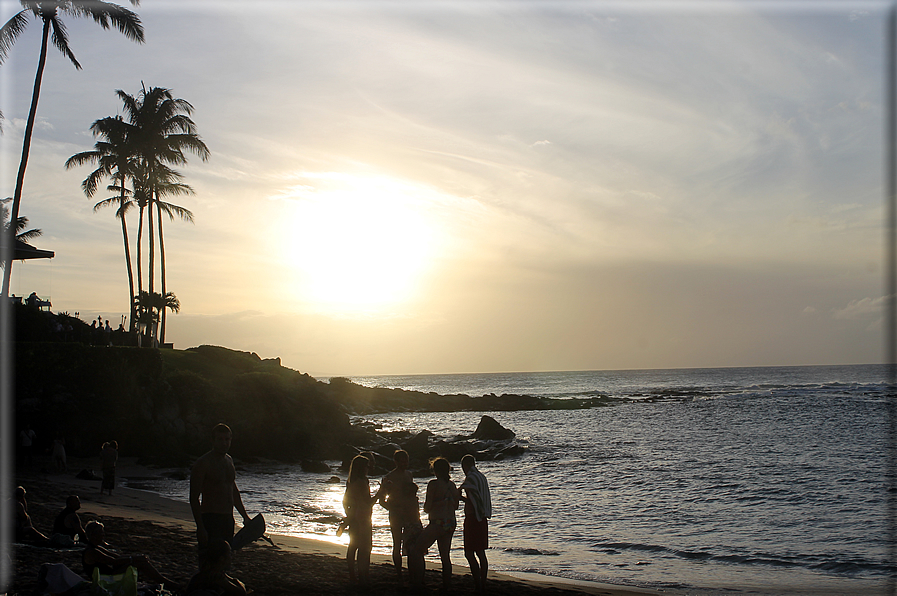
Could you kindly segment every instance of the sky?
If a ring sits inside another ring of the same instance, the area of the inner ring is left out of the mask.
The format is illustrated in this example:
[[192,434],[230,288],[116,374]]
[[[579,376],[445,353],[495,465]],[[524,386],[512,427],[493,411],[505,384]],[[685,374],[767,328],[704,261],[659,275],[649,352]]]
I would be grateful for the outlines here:
[[[14,263],[11,293],[49,297],[55,311],[120,321],[127,312],[128,287],[120,225],[112,209],[98,210],[79,186],[93,168],[64,169],[65,159],[93,147],[92,121],[122,113],[115,91],[164,86],[194,106],[192,117],[211,154],[207,163],[192,155],[180,170],[195,193],[172,201],[193,211],[195,222],[164,221],[168,289],[177,295],[182,310],[168,316],[166,337],[178,350],[209,343],[252,352],[314,376],[880,363],[884,357],[884,94],[885,2],[642,2],[366,2],[145,0],[133,9],[145,24],[145,45],[86,20],[63,16],[81,71],[50,48],[20,212],[44,234],[32,244],[55,252],[55,259]],[[0,194],[12,196],[40,43],[40,23],[32,21],[0,69]],[[3,23],[21,6],[0,0]],[[138,220],[129,218],[132,250]]]

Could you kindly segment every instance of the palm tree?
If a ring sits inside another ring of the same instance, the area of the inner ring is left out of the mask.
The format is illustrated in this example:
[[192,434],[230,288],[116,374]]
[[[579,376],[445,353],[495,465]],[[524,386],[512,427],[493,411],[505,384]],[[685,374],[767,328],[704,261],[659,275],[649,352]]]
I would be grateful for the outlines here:
[[[28,223],[28,218],[20,215],[16,220],[16,224],[14,228],[14,238],[18,241],[26,243],[29,241],[42,235],[42,230],[34,228],[26,230]],[[10,210],[7,205],[13,200],[9,197],[0,201],[0,233],[7,235],[10,233]],[[6,260],[0,260],[0,268],[6,268]]]
[[[164,294],[140,291],[138,296],[135,300],[134,304],[138,319],[140,323],[151,328],[151,336],[155,343],[157,335],[157,325],[160,319],[160,315],[164,315],[166,310],[171,310],[176,313],[179,312],[180,304],[176,296],[171,292]],[[142,333],[138,340],[142,342]]]
[[[159,230],[162,291],[166,295],[166,285],[164,263],[164,238],[162,233],[161,214],[165,211],[170,217],[174,214],[192,222],[192,214],[182,208],[171,205],[164,207],[160,198],[165,194],[182,194],[193,191],[188,186],[177,184],[180,174],[169,168],[167,164],[182,165],[188,163],[184,152],[188,151],[198,155],[204,162],[209,156],[209,150],[196,132],[195,124],[190,117],[194,107],[184,99],[174,99],[169,89],[154,86],[148,90],[144,87],[136,98],[121,90],[117,91],[129,120],[138,132],[135,138],[135,145],[145,172],[145,182],[149,190],[147,198],[150,208],[147,214],[147,223],[149,227],[149,294],[154,293],[154,275],[155,255],[153,221],[154,216],[152,206],[156,207],[159,219]],[[165,315],[163,310],[161,336],[164,342]]]
[[129,143],[130,125],[122,120],[120,116],[103,118],[94,122],[91,127],[94,136],[100,138],[95,142],[94,150],[75,154],[65,162],[66,169],[87,163],[94,163],[98,166],[82,183],[82,188],[86,196],[91,197],[95,194],[99,182],[104,177],[109,176],[118,183],[107,188],[118,192],[118,196],[109,198],[99,202],[94,206],[94,213],[104,207],[118,205],[115,215],[121,223],[129,286],[130,324],[132,332],[136,325],[133,306],[135,294],[134,281],[126,218],[127,212],[134,206],[134,202],[129,196],[125,185],[128,177],[134,177],[135,165],[132,148]]
[[[4,61],[16,39],[25,30],[30,16],[43,22],[41,48],[24,138],[11,212],[11,220],[15,221],[18,217],[26,168],[28,159],[48,46],[50,40],[72,63],[78,70],[82,68],[70,48],[67,31],[60,17],[60,12],[75,17],[90,17],[105,29],[113,26],[130,39],[142,43],[144,39],[144,31],[139,18],[135,13],[118,5],[100,0],[19,0],[24,9],[13,16],[0,30],[0,64]],[[7,297],[11,268],[5,267],[2,290],[2,296]],[[136,6],[140,0],[130,0]],[[12,242],[8,236],[6,242]]]

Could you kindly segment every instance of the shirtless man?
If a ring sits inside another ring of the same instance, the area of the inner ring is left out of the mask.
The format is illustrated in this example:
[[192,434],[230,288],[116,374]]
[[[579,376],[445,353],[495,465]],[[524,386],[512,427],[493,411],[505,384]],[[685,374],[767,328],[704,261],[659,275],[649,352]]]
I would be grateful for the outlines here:
[[244,525],[250,520],[242,501],[241,496],[235,481],[235,468],[232,458],[228,454],[232,439],[232,431],[226,424],[217,424],[213,430],[213,448],[196,461],[191,471],[189,500],[197,529],[197,535],[201,556],[210,542],[220,538],[230,543],[234,533],[234,523],[233,512],[234,506],[242,516]]
[[[409,491],[405,490],[409,484],[414,485],[413,475],[407,470],[409,463],[409,454],[405,451],[400,449],[395,451],[393,456],[395,468],[384,476],[381,484],[384,488],[384,495],[380,501],[381,505],[389,511],[389,520],[393,543],[392,557],[399,580],[402,580],[402,552],[403,532],[412,520],[407,512],[409,497]],[[417,514],[417,524],[420,525],[420,518]],[[416,497],[412,500],[416,502]]]

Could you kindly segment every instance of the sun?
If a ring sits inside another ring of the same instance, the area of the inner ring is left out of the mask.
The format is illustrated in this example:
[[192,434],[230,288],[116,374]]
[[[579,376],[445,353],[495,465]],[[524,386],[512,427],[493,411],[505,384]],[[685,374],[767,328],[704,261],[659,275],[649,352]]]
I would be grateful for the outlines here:
[[428,266],[436,244],[436,227],[427,209],[426,189],[389,178],[332,173],[302,173],[303,183],[289,190],[289,225],[283,241],[294,274],[293,291],[301,301],[329,312],[368,313],[396,307],[412,299]]

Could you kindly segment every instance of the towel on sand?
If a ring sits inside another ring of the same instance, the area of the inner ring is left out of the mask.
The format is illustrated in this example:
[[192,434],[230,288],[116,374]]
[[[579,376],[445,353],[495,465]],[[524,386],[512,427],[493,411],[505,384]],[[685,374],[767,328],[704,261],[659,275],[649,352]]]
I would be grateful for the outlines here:
[[466,489],[468,495],[474,508],[477,520],[481,521],[492,516],[491,493],[485,476],[473,465],[467,473],[466,477],[460,488]]

